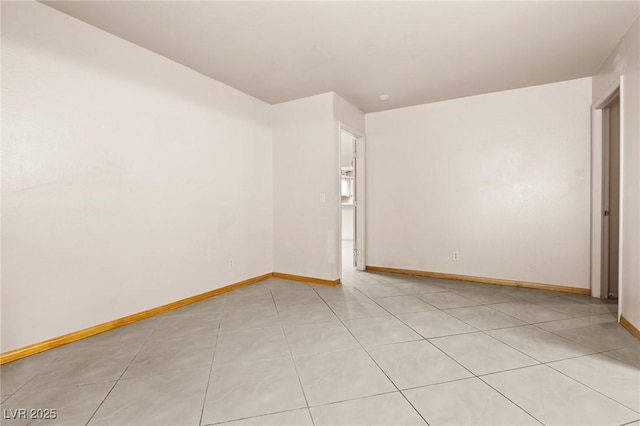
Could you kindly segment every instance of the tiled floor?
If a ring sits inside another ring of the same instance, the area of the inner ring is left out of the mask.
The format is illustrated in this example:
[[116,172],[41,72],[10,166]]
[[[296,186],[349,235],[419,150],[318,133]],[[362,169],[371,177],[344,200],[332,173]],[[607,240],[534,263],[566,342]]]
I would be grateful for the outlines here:
[[[346,270],[342,286],[329,287],[272,279],[12,363],[1,366],[2,424],[177,425],[416,425],[420,424],[441,425],[607,425],[640,424],[640,343],[615,322],[616,305],[581,296],[544,291]],[[8,419],[19,409],[57,409],[57,420],[30,421]]]

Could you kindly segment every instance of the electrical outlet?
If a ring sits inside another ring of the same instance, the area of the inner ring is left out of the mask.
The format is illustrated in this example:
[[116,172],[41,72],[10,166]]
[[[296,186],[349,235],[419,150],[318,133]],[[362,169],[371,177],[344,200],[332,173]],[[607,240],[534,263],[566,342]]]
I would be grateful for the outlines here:
[[455,261],[459,261],[460,259],[459,252],[457,251],[453,251],[452,254],[452,260]]
[[233,258],[229,258],[228,261],[228,269],[232,269],[234,264],[234,262]]

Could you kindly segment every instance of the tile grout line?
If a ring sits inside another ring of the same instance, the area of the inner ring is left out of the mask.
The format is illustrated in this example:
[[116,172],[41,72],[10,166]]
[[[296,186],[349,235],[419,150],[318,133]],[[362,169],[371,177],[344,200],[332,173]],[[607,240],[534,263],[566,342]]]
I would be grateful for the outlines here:
[[301,380],[297,365],[294,358],[293,354],[284,325],[280,316],[280,310],[279,310],[274,296],[271,287],[270,292],[272,300],[274,304],[279,319],[282,332],[285,338],[285,341],[287,345],[293,366],[297,376],[299,385],[305,401],[306,408],[313,425],[315,425],[315,422],[311,414],[308,399]]
[[[496,308],[495,305],[505,304],[510,303],[526,303],[530,305],[536,306],[540,308],[545,308],[542,306],[538,306],[534,303],[530,302],[526,299],[516,299],[511,301],[505,302],[489,303],[480,305],[491,309],[494,311],[515,319],[523,322],[527,324],[532,324],[532,323],[524,319],[516,317],[515,315],[502,311]],[[570,318],[561,318],[556,320],[542,321],[544,322],[548,322],[568,319]],[[560,312],[553,311],[561,314],[566,315]]]
[[[512,328],[525,327],[533,326],[541,330],[541,331],[549,333],[570,343],[576,345],[581,346],[592,351],[592,348],[583,345],[572,341],[564,337],[539,327],[537,327],[536,323],[527,323],[524,325],[519,325],[511,327],[495,328],[487,330],[479,330],[484,334],[493,339],[530,358],[538,362],[539,365],[546,365],[550,363],[570,360],[572,359],[583,358],[595,355],[602,355],[607,356],[615,361],[622,362],[619,360],[607,355],[605,353],[627,348],[632,346],[627,346],[617,349],[607,349],[602,351],[573,356],[570,356],[566,358],[555,359],[551,361],[542,361],[532,355],[526,353],[508,343],[497,338],[486,332],[489,331],[504,330]],[[532,365],[528,366],[513,368],[492,373],[483,374],[482,376],[499,373],[499,372],[506,371],[518,370],[522,368],[533,367]]]
[[[538,362],[538,365],[544,365],[550,362],[554,362],[561,361],[567,359],[572,359],[587,356],[593,355],[593,353],[578,355],[551,361],[543,361],[513,346],[509,343],[502,340],[488,333],[488,332],[493,331],[509,329],[513,329],[523,327],[535,327],[542,331],[546,332],[546,330],[536,327],[535,323],[525,323],[527,324],[511,327],[507,327],[495,329],[483,330],[479,330],[484,334],[489,337],[530,358]],[[561,336],[554,335],[564,340],[569,343],[584,347],[585,349],[591,349],[587,347],[573,342]],[[531,366],[525,366],[512,369],[504,370],[502,371],[509,371],[516,370],[522,368],[533,367]],[[493,373],[488,373],[484,375],[499,373],[497,372]]]
[[199,425],[201,426],[212,426],[229,423],[237,422],[245,420],[255,419],[262,418],[267,416],[280,414],[287,413],[300,410],[305,410],[304,406],[303,408],[299,408],[268,413],[252,416],[239,418],[231,420],[217,421],[213,423],[207,423]]
[[[464,320],[451,315],[451,316],[468,325],[477,329],[479,333],[481,333],[490,338],[496,341],[505,345],[523,355],[535,361],[539,364],[543,364],[543,362],[526,353],[495,337],[486,332],[491,331],[509,329],[528,326],[533,325],[518,318],[512,317],[516,319],[525,323],[526,324],[501,328],[485,330],[479,329],[468,322]],[[509,371],[522,368],[530,367],[532,366],[525,366],[512,369],[504,370],[499,371]],[[456,336],[454,335],[450,335],[448,336],[441,336],[432,339],[443,337]],[[494,309],[497,313],[503,313],[499,311]],[[464,334],[472,334],[470,333],[461,333]],[[489,374],[494,374],[492,373],[486,373]],[[504,315],[511,316],[506,314]],[[436,347],[438,346],[434,344]]]
[[[367,353],[372,360],[385,375],[396,388],[398,392],[402,393],[402,392],[388,377],[384,371],[380,367],[372,358],[368,351],[351,332],[346,326],[343,321],[328,304],[326,300],[324,300],[320,294],[318,294],[314,287],[314,290],[322,300],[323,302],[332,312],[338,319],[342,324],[350,333],[354,338],[360,345],[363,350]],[[399,319],[396,315],[392,313],[382,306],[375,301],[374,298],[361,291],[358,287],[354,286],[355,290],[356,290],[364,296],[370,301],[381,307],[381,308],[387,312],[392,316],[400,321],[407,326],[413,330],[413,328]],[[496,340],[517,351],[521,353],[518,349],[514,348],[507,344],[484,332],[487,330],[478,330],[492,339]],[[539,363],[538,365],[546,365],[547,363],[542,362],[528,355],[523,353],[527,357],[531,358]],[[524,368],[531,367],[532,366],[526,366],[524,367],[520,367],[515,369],[503,370],[506,371],[510,371]],[[451,357],[440,349],[439,347],[430,342],[430,343],[442,352],[447,356]],[[525,321],[526,325],[520,325],[522,326],[535,325],[534,323],[530,323]],[[454,317],[462,322],[467,324],[473,327],[471,324],[469,324],[465,321],[458,318]],[[337,401],[327,404],[323,404],[320,406],[324,405],[328,405],[337,403],[343,401]],[[486,306],[492,304],[496,304],[494,303],[489,303],[491,304],[486,304],[474,305],[477,306]],[[500,313],[505,315],[510,316],[510,315],[495,309],[494,310]],[[284,330],[284,326],[282,323],[281,325],[286,339],[286,333]],[[497,374],[502,372],[504,371],[500,371],[498,372],[485,374],[488,375],[493,374]],[[523,299],[521,300],[529,303],[535,305],[535,304],[528,301],[528,300]],[[447,309],[442,309],[435,307],[438,310],[443,312]],[[475,377],[480,378],[480,376],[476,375],[471,372],[470,373]],[[535,419],[532,415],[525,410],[522,410],[525,412],[529,415]],[[512,327],[502,327],[505,328],[515,328],[520,326],[514,326]],[[293,354],[292,354],[290,346],[289,347],[290,353],[293,359]],[[561,336],[558,336],[564,340],[569,340]],[[582,355],[578,357],[593,355],[591,354],[586,354],[588,355]],[[429,340],[423,337],[422,335],[423,338],[419,340]],[[507,399],[513,403],[510,399],[505,396],[506,400]],[[562,312],[556,311],[564,315],[567,315]],[[360,399],[362,398],[355,398],[351,400],[355,400]],[[520,407],[516,404],[514,402],[514,406],[515,405],[522,409],[522,407]],[[594,316],[592,315],[585,315],[582,317],[590,316]],[[411,406],[415,409],[412,404],[408,401]],[[406,295],[414,296],[415,298],[415,295],[407,294]],[[577,318],[575,317],[569,316],[569,318]],[[393,285],[393,283],[388,283],[389,285]],[[461,366],[466,370],[469,371],[463,366]],[[429,386],[436,385],[434,384],[430,384]],[[457,364],[457,361],[453,359],[453,362],[454,360]],[[485,381],[481,379],[484,383],[486,383]],[[308,405],[308,401],[307,404],[307,408],[309,408]],[[395,297],[393,296],[386,296],[389,297]],[[448,337],[446,336],[439,336],[442,337]],[[501,393],[496,390],[496,392],[500,393],[502,395]],[[404,290],[400,289],[398,290],[402,291]],[[547,307],[543,306],[541,307],[545,308]],[[552,310],[554,310],[550,308],[546,308]],[[304,393],[304,389],[302,389],[303,391],[303,395]],[[312,418],[312,422],[313,420],[313,416],[311,416]],[[422,299],[417,298],[421,301]],[[546,330],[541,329],[545,332]],[[277,309],[277,304],[276,306],[276,311]],[[288,343],[288,338],[287,340],[287,345]],[[446,382],[441,382],[444,383],[448,383]],[[273,299],[273,295],[272,293],[272,297]],[[274,299],[274,303],[275,305],[275,301]],[[506,302],[504,303],[508,303],[510,302]],[[601,315],[603,314],[599,314],[597,315]],[[554,362],[556,361],[552,361],[550,362]],[[296,367],[296,371],[297,373],[297,369]],[[298,379],[299,377],[299,373],[298,375]],[[457,380],[461,380],[463,379],[459,379]],[[389,393],[393,393],[395,392],[391,392]],[[306,396],[305,394],[305,398],[306,400]],[[286,411],[290,411],[292,410],[288,410]],[[449,315],[451,314],[446,313]],[[551,333],[554,334],[555,336],[555,333]],[[574,380],[576,379],[571,378]],[[613,400],[616,402],[618,401]],[[618,404],[620,404],[619,401]],[[418,414],[420,414],[419,411]],[[398,295],[401,296],[403,295]],[[575,302],[578,303],[580,302]],[[279,310],[278,313],[279,315]],[[539,328],[541,327],[536,327]],[[295,361],[294,364],[295,366]],[[378,394],[381,395],[383,394]],[[345,400],[348,401],[350,400]]]
[[[553,335],[554,336],[571,344],[580,346],[590,351],[597,351],[587,354],[579,355],[552,361],[551,362],[591,355],[598,353],[607,352],[613,350],[622,349],[630,346],[625,346],[615,349],[609,349],[601,351],[574,341],[552,331],[547,330],[539,326],[539,324],[581,318],[585,317],[573,317],[570,318],[532,323],[519,319],[521,321],[525,322],[525,324],[511,327],[506,327],[494,329],[480,330],[484,333],[522,353],[532,358],[537,359],[530,355],[525,353],[505,342],[487,333],[488,331],[492,331],[508,329],[513,329],[521,327],[534,327],[539,330]],[[540,363],[546,363],[543,361],[538,360]],[[496,310],[496,311],[501,313],[501,311]],[[490,308],[492,306],[486,306]]]
[[[527,322],[508,313],[501,311],[491,306],[502,304],[518,302],[523,302],[534,306],[543,308],[567,316],[567,318],[562,318],[554,320],[541,321],[540,323],[549,322],[579,318],[591,316],[603,315],[607,315],[610,311],[606,312],[602,312],[597,314],[575,315],[568,314],[557,309],[551,308],[540,303],[537,303],[531,300],[539,300],[560,298],[564,296],[546,296],[542,297],[530,299],[522,298],[523,299],[518,298],[505,302],[493,302],[480,304],[483,306],[486,306],[504,314],[520,320]],[[580,306],[590,306],[589,304],[585,304],[580,302],[575,302],[570,299],[566,299]]]
[[[467,368],[442,349],[436,345],[429,341],[429,339],[423,336],[424,340],[428,342],[434,347],[450,359],[459,365],[465,370],[469,372],[472,376],[472,377],[476,378],[480,380],[488,385],[482,378]],[[498,391],[496,389],[496,391],[506,399],[522,410],[531,417],[535,420],[542,424],[544,424],[537,419],[528,412],[514,402]],[[458,381],[466,380],[470,378],[471,377],[466,377],[468,378],[463,378],[450,381],[448,381],[426,385],[427,386],[430,386]],[[461,320],[450,315],[453,318],[457,319],[462,322],[472,327],[477,330],[476,332],[480,332],[484,334],[486,334],[481,330],[479,330],[475,327],[462,320]],[[394,317],[413,330],[417,333],[422,336],[420,333],[419,333],[409,325],[393,314],[392,314]],[[463,333],[444,336],[438,336],[441,337],[446,337],[457,336],[467,334],[475,333],[475,332],[472,332],[468,333]],[[401,390],[400,392],[411,405],[415,410],[415,407],[410,402]],[[437,307],[436,308],[437,310],[444,313],[444,310]],[[418,386],[411,389],[417,389],[421,388],[426,386],[424,386]],[[423,418],[426,423],[426,419]],[[492,338],[494,337],[490,336],[488,336]],[[524,367],[519,367],[522,368],[526,368]],[[408,390],[410,389],[405,389]]]
[[[457,361],[450,356],[436,345],[430,342],[428,338],[424,338],[430,343],[454,361],[459,364],[468,371],[475,377],[479,379],[515,405],[528,415],[537,421],[542,424],[542,422],[526,410],[517,404],[505,395],[486,382],[482,377],[494,374],[499,374],[508,371],[512,371],[527,368],[534,367],[535,365],[525,366],[512,369],[498,371],[498,372],[489,373],[482,375],[477,375],[469,370]],[[523,352],[518,349],[513,347],[507,343],[500,340],[496,338],[485,332],[486,331],[492,331],[490,330],[477,330],[480,332],[492,339],[493,339],[501,343],[534,360],[539,363],[537,365],[544,365],[548,367],[553,369],[555,371],[559,371],[547,364],[551,362],[556,362],[563,361],[567,359],[572,359],[594,355],[593,353],[589,354],[585,354],[574,357],[546,362],[541,361]],[[548,331],[536,326],[537,323],[531,323],[515,317],[491,307],[491,305],[496,303],[492,303],[490,304],[486,304],[474,305],[477,306],[485,306],[490,308],[497,312],[510,316],[526,323],[526,325],[523,325],[511,327],[504,327],[507,328],[513,328],[529,326],[533,326],[543,331]],[[616,400],[601,393],[596,390],[569,376],[561,372],[560,372],[572,380],[604,396],[622,406],[630,409],[631,411],[636,412],[636,411]],[[575,317],[570,316],[562,312],[541,306],[543,308],[549,309],[569,317],[568,319],[578,318],[590,316],[596,316],[594,315],[587,315],[583,316]],[[549,332],[570,343],[578,344],[562,336],[557,335],[553,332]],[[395,315],[390,312],[388,312],[413,330],[417,332],[414,328],[407,324]],[[448,314],[453,317],[472,327],[477,328],[462,319],[457,318],[452,315]],[[538,305],[526,299],[520,300],[521,301],[528,303],[532,305]],[[456,336],[471,333],[462,333],[458,334],[443,336],[438,337],[445,337]],[[444,309],[439,308],[435,306],[436,309],[442,312],[446,313]],[[565,319],[558,320],[552,320],[542,322],[547,322],[560,321]],[[371,300],[376,303],[371,297],[365,294]],[[592,349],[590,348],[579,344],[577,345],[582,346],[588,349]],[[424,387],[425,386],[414,387],[413,389]],[[606,314],[596,314],[599,315],[607,315]],[[422,300],[418,296],[417,299]],[[447,382],[441,382],[444,383],[448,383],[452,381]],[[463,380],[462,378],[457,380]],[[432,294],[430,293],[424,293],[427,294]],[[506,303],[511,303],[509,302],[503,302]],[[380,306],[384,309],[380,304]]]
[[[586,354],[580,356],[546,362],[538,361],[540,366],[545,366],[584,386],[589,389],[634,412],[639,413],[622,403],[606,395],[570,376],[554,368],[549,364],[551,363],[591,356],[597,354]],[[476,376],[481,380],[513,403],[539,422],[537,418],[509,398],[483,379],[484,376],[496,375],[505,372],[518,370],[532,367],[536,367],[535,366],[525,366],[508,370],[484,374],[484,375]]]
[[[600,352],[598,349],[588,346],[570,339],[554,331],[547,330],[539,326],[539,324],[543,324],[548,322],[541,322],[539,323],[531,323],[530,325],[535,327],[545,332],[552,334],[557,337],[569,342],[597,352]],[[601,351],[602,352],[621,349],[632,346],[624,346],[613,349],[608,349]],[[605,323],[596,323],[594,324],[590,324],[588,325],[607,324]],[[569,318],[572,319],[578,319],[576,318]],[[553,321],[547,321],[550,322],[555,322]]]
[[[500,395],[502,396],[532,418],[533,419],[542,425],[546,424],[530,413],[510,398],[505,395],[497,389],[483,379],[483,377],[476,377]],[[498,373],[491,373],[494,374],[500,374]]]
[[[207,384],[205,389],[200,417],[198,424],[202,426],[203,419],[209,387],[211,383],[211,378],[213,367],[214,362],[217,350],[218,340],[220,335],[222,320],[222,314],[219,321],[215,340],[209,370],[209,374],[207,380]],[[226,295],[225,297],[223,305],[226,304]]]
[[124,376],[135,359],[154,333],[159,324],[155,325],[153,330],[147,337],[136,353],[131,359],[127,366],[120,375],[119,378],[115,380],[112,386],[98,406],[93,412],[85,424],[85,426],[89,425],[89,424],[93,419],[97,413],[104,404],[115,388],[122,378]]
[[[35,374],[28,379],[21,385],[12,393],[8,395],[6,395],[7,397],[3,402],[3,404],[15,395],[25,386],[30,382],[43,371],[46,367],[53,363],[60,356],[58,355],[58,356],[54,357],[48,362],[39,369]],[[1,366],[0,369],[1,371]]]
[[[597,390],[575,378],[567,374],[562,371],[555,368],[551,365],[545,364],[548,367],[568,378],[603,396],[608,399],[630,410],[639,415],[640,415],[640,412],[613,398]],[[553,362],[559,362],[558,360]]]
[[[501,343],[538,362],[538,365],[544,365],[564,375],[570,379],[582,385],[631,410],[637,412],[624,404],[606,395],[570,376],[554,368],[549,364],[551,363],[569,360],[601,354],[606,351],[584,354],[566,358],[550,361],[542,361],[530,355],[525,353],[505,342],[485,332],[494,330],[479,330],[485,335]],[[543,331],[548,332],[570,343],[578,345],[590,350],[594,349],[572,341],[562,336],[541,328],[536,325],[540,323],[530,323],[518,318],[515,318],[526,323],[525,325],[501,328],[513,328],[529,326],[533,326]],[[504,372],[518,370],[533,367],[536,365],[530,365],[480,375],[474,375],[488,385],[493,388],[489,383],[482,379],[482,377],[495,374],[499,374]],[[537,418],[512,401],[496,389],[494,389],[499,393],[512,402],[532,417],[537,420]],[[546,322],[563,321],[561,320],[552,320]],[[461,319],[460,320],[462,321],[471,326],[472,325]],[[571,317],[567,319],[579,318],[577,317]],[[590,316],[598,316],[596,315],[587,315]],[[530,303],[535,305],[535,303],[529,302]],[[498,312],[502,312],[495,309]],[[449,336],[441,336],[445,337]]]
[[[432,386],[459,381],[467,380],[471,378],[476,378],[485,382],[481,378],[472,371],[455,359],[450,355],[438,346],[433,343],[427,338],[423,336],[424,340],[431,344],[435,348],[443,354],[461,367],[472,375],[472,377],[461,378],[437,383],[433,383],[428,385],[409,388],[404,390],[418,389],[429,386]],[[484,334],[485,333],[481,330],[476,329],[477,331],[467,333],[463,333],[443,336],[433,337],[436,338],[447,337],[464,335],[469,334],[480,332]],[[400,319],[400,318],[395,317],[409,327],[417,333],[411,326]],[[537,421],[539,421],[525,410],[522,410]],[[477,328],[459,319],[462,322],[474,328]],[[436,307],[437,310],[443,312],[443,310]],[[513,403],[514,402],[504,396],[506,399]],[[523,409],[520,407],[514,403],[517,407]],[[519,368],[525,368],[524,366]],[[458,318],[451,316],[456,319]]]
[[[378,368],[385,376],[390,383],[395,387],[397,391],[423,420],[427,425],[429,425],[428,421],[424,417],[408,399],[404,394],[387,374],[380,366],[369,352],[356,337],[351,331],[344,323],[342,319],[338,317],[343,326],[351,335],[354,339],[361,347],[361,348]],[[320,294],[318,294],[328,307],[330,309],[333,311],[329,305],[324,300]],[[368,299],[375,303],[383,309],[385,309],[370,298]],[[360,397],[355,399],[361,399]]]
[[[490,385],[484,380],[483,380],[481,376],[477,375],[452,357],[442,349],[425,338],[430,343],[439,350],[455,362],[462,366],[466,370],[473,375],[476,379],[480,380],[487,385],[493,389],[499,394],[509,401],[540,424],[545,424],[540,421],[534,416],[532,414],[525,410],[509,398]],[[461,319],[455,317],[451,315],[452,317],[457,319],[462,322],[476,329],[481,333],[495,340],[500,341],[494,338],[483,331],[478,329],[472,325]],[[456,335],[440,336],[441,337],[447,337],[461,335],[456,333]],[[523,353],[525,355],[531,358],[540,363],[538,360]],[[527,366],[523,367],[516,368],[518,369],[527,368],[532,366]],[[468,379],[467,377],[463,379],[458,379],[457,381]],[[492,374],[496,374],[504,371],[499,371],[501,372],[491,373]],[[444,383],[449,383],[453,381],[443,382]],[[472,334],[470,333],[461,333],[464,334]],[[518,349],[512,348],[516,351]],[[437,308],[441,311],[444,310]],[[510,369],[506,371],[511,371]]]
[[553,331],[547,330],[543,328],[538,326],[538,324],[530,324],[535,327],[539,330],[549,333],[555,336],[572,344],[580,346],[594,352],[587,355],[621,349],[628,347],[628,346],[617,347],[613,349],[599,350],[593,347],[577,342],[566,337]]
[[[460,366],[471,374],[475,376],[475,374],[440,348],[434,344],[430,342],[428,338],[424,336],[396,315],[387,310],[387,312],[399,321],[408,327],[423,338],[421,339],[428,342],[442,353]],[[477,328],[461,320],[459,320],[475,329],[476,331],[465,333],[460,333],[449,335],[441,336],[437,336],[440,337],[458,336],[461,335],[475,333],[479,331]],[[458,319],[453,316],[444,312],[444,310],[432,305],[425,301],[426,303],[435,308],[435,311],[439,311],[444,313],[450,316],[455,319]],[[423,312],[435,312],[432,310],[430,311],[420,311]],[[371,297],[370,299],[371,301],[377,304]],[[378,304],[381,307],[386,310],[385,308]],[[440,383],[446,383],[445,381]],[[401,289],[398,290],[402,291]]]

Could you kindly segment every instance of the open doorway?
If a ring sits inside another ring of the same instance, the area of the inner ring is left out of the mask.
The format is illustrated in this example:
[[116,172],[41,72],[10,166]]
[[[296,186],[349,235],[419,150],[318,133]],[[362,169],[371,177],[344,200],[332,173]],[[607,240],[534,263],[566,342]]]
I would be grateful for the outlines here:
[[602,164],[602,240],[601,273],[601,285],[600,298],[617,299],[619,292],[619,257],[620,235],[620,166],[621,150],[620,137],[621,133],[620,96],[618,89],[610,98],[602,108]]
[[340,128],[340,194],[341,202],[340,206],[341,240],[340,244],[342,272],[346,272],[365,269],[364,260],[364,162],[363,154],[364,144],[364,137],[341,123]]
[[356,140],[355,136],[345,130],[341,130],[340,137],[340,156],[341,160],[340,167],[340,179],[341,185],[340,189],[341,199],[341,225],[342,269],[355,269],[357,265],[357,252],[355,248],[356,232],[356,204],[355,200],[356,182]]

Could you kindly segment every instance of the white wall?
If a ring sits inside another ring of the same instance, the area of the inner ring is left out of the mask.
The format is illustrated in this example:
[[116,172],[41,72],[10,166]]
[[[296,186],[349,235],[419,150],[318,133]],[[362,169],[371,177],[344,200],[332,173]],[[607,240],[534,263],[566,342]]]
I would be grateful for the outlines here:
[[635,22],[593,78],[593,101],[598,100],[618,77],[623,76],[623,87],[621,100],[622,122],[622,172],[621,181],[622,189],[621,254],[620,284],[621,300],[620,313],[636,327],[640,329],[640,123],[640,17]]
[[343,123],[350,127],[354,131],[364,135],[365,133],[365,114],[341,97],[334,93],[334,119]]
[[[10,350],[170,302],[272,271],[272,179],[270,106],[171,61],[76,20],[39,3],[2,2],[2,162],[2,352]],[[234,257],[234,269],[227,270],[227,258]]]
[[[591,78],[570,81],[471,97],[366,115],[368,170],[374,171],[367,174],[367,264],[588,288],[589,284],[590,170],[590,124]],[[460,252],[460,261],[451,261],[454,249]]]
[[[333,111],[333,92],[272,106],[273,143],[274,233],[274,271],[322,279],[335,280],[338,276],[338,220],[334,212],[340,200],[338,177],[339,169],[337,133],[334,134]],[[320,198],[324,193],[324,203]]]
[[[340,121],[356,131],[364,133],[364,114],[335,93],[331,92],[272,106],[273,146],[274,228],[274,271],[322,279],[333,280],[340,278],[339,263],[341,206],[340,187]],[[321,193],[325,201],[321,201]]]

